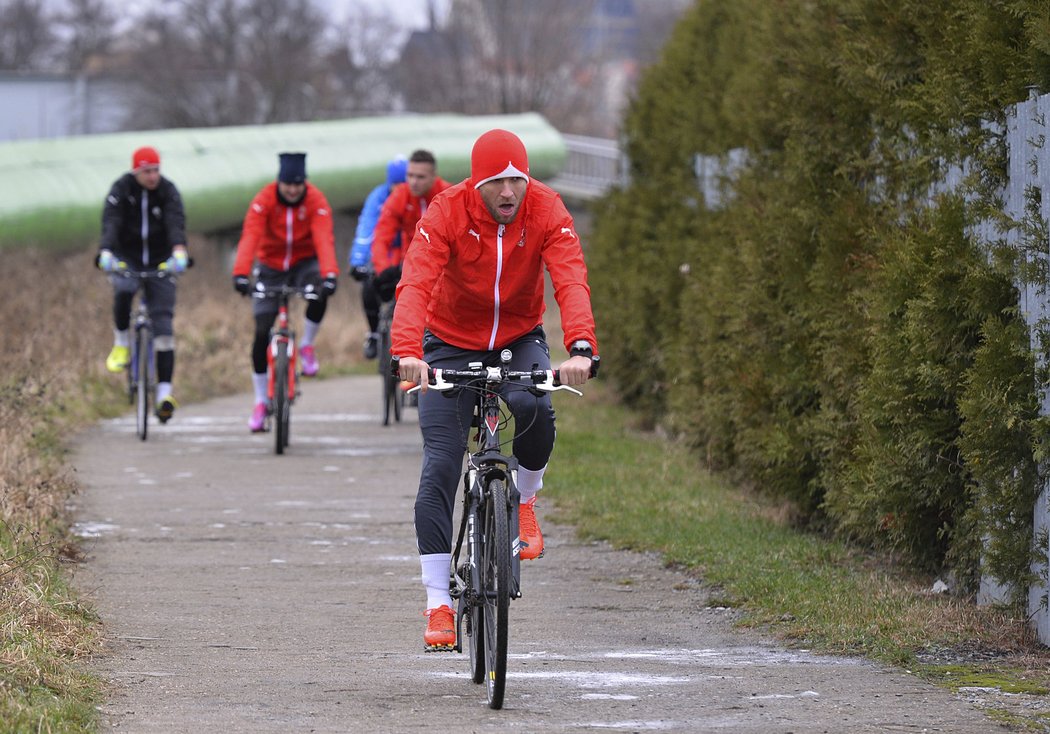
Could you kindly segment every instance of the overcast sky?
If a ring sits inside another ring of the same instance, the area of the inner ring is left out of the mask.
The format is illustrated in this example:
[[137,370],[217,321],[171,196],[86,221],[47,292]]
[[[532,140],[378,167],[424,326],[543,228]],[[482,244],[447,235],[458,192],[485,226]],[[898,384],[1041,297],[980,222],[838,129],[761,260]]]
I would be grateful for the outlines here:
[[[378,12],[383,12],[394,18],[407,27],[413,29],[427,27],[427,8],[430,0],[313,0],[317,5],[328,9],[336,20],[341,22],[348,16],[351,6],[358,5],[366,5]],[[439,10],[447,5],[448,0],[437,0]]]

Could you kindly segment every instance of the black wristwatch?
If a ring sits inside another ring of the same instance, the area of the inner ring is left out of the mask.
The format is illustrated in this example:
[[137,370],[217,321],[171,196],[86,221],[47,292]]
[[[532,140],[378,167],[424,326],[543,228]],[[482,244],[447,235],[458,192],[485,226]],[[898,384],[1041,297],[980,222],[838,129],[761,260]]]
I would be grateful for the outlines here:
[[571,346],[569,352],[570,356],[584,356],[589,358],[593,357],[593,348],[589,341],[585,340],[576,340]]

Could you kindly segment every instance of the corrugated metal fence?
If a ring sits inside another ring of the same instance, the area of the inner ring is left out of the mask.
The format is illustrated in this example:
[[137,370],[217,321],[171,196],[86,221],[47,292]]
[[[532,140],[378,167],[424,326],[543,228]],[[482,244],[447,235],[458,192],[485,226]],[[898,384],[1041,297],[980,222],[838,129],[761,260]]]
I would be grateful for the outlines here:
[[[1015,224],[1002,230],[994,222],[984,222],[976,227],[974,234],[987,242],[1002,240],[1009,245],[1023,250],[1031,263],[1034,257],[1044,261],[1037,272],[1047,272],[1045,265],[1050,254],[1045,236],[1046,224],[1050,219],[1050,187],[1047,177],[1050,172],[1050,151],[1047,147],[1047,121],[1050,116],[1050,95],[1033,96],[1028,100],[1018,104],[1008,111],[1005,140],[1009,157],[1008,168],[1008,182],[1002,192],[1004,214]],[[1032,343],[1041,366],[1045,366],[1048,346],[1045,339],[1048,323],[1047,283],[1043,282],[1019,282],[1020,305],[1030,329]],[[1045,644],[1050,645],[1050,615],[1047,608],[1046,574],[1050,561],[1043,547],[1032,569],[1043,582],[1035,584],[1028,590],[1029,612],[1040,639]],[[1041,489],[1034,511],[1034,536],[1038,545],[1050,526],[1045,469],[1041,474]],[[982,581],[978,603],[994,603],[1003,600],[1005,591],[994,579],[985,577]],[[1043,233],[1036,249],[1030,237],[1025,243],[1025,220]],[[1042,415],[1050,415],[1050,393],[1044,384],[1042,388]]]

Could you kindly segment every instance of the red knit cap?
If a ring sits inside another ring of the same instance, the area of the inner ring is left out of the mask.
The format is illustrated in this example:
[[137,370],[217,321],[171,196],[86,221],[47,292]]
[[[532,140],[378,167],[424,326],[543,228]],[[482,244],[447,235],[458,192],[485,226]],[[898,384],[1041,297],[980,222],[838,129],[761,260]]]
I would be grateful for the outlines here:
[[160,155],[154,147],[140,147],[133,153],[131,170],[134,171],[150,166],[160,166]]
[[529,166],[525,147],[521,140],[514,133],[501,129],[493,129],[480,136],[473,146],[471,157],[471,182],[475,189],[491,180],[508,177],[521,177],[528,181]]

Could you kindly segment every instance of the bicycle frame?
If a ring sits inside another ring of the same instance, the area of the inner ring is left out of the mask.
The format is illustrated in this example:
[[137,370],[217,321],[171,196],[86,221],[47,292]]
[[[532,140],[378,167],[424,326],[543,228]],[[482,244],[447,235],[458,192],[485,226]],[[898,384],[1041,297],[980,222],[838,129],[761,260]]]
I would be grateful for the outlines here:
[[297,355],[294,330],[290,327],[288,293],[282,293],[278,296],[278,312],[274,325],[271,329],[271,337],[267,352],[268,374],[268,397],[272,404],[275,394],[275,374],[274,365],[283,344],[286,348],[289,364],[287,375],[288,400],[292,401],[296,398],[297,376]]
[[[518,464],[517,458],[501,453],[500,431],[503,421],[499,395],[496,390],[500,382],[485,382],[479,389],[474,406],[475,450],[468,455],[468,467],[464,474],[463,512],[460,531],[452,561],[452,568],[458,568],[464,532],[468,543],[467,559],[475,558],[469,545],[474,542],[474,528],[470,527],[490,499],[487,489],[492,480],[499,479],[505,483],[507,500],[510,511],[510,528],[512,543],[511,585],[509,590],[511,598],[520,598],[520,539],[518,525],[518,510],[520,495],[516,485]],[[479,588],[478,568],[471,562],[472,588]],[[460,639],[457,635],[457,651],[461,651]]]

